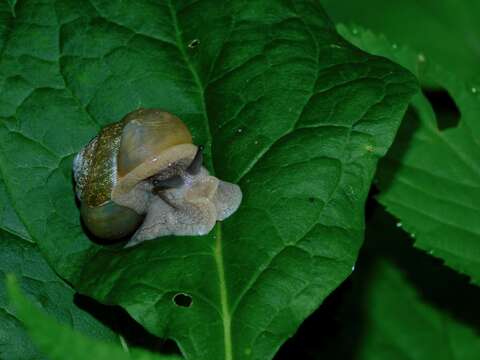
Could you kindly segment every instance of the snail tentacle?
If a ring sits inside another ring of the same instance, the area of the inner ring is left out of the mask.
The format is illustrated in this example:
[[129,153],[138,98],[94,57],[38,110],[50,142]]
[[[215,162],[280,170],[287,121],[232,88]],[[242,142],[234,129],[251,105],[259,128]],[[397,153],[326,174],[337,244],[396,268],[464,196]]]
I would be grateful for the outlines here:
[[194,158],[187,169],[186,168],[186,172],[192,175],[197,175],[199,172],[202,166],[203,160],[203,149],[204,149],[203,145],[199,145],[196,153]]

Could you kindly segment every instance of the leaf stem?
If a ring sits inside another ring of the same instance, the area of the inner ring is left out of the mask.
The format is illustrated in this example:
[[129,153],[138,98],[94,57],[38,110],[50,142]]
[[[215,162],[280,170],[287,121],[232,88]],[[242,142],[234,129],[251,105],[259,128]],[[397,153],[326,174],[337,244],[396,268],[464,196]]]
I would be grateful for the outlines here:
[[231,329],[231,316],[228,305],[228,297],[226,285],[224,264],[222,248],[222,238],[221,225],[217,223],[215,237],[216,241],[215,246],[215,257],[216,265],[218,270],[219,278],[220,295],[221,307],[221,312],[223,324],[224,333],[225,360],[233,360],[232,342]]

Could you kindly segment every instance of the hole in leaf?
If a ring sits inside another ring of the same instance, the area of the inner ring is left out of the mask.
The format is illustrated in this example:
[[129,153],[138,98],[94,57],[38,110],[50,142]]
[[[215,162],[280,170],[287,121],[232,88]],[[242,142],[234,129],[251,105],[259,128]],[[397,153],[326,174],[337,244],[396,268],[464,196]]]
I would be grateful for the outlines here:
[[192,298],[190,295],[183,293],[179,293],[175,295],[174,295],[173,299],[172,299],[175,305],[182,307],[187,307],[187,308],[191,306],[193,301],[192,302]]
[[460,112],[455,102],[448,92],[444,89],[422,89],[423,93],[429,101],[433,109],[436,116],[437,124],[438,129],[442,131],[449,128],[453,128],[457,126],[460,120]]

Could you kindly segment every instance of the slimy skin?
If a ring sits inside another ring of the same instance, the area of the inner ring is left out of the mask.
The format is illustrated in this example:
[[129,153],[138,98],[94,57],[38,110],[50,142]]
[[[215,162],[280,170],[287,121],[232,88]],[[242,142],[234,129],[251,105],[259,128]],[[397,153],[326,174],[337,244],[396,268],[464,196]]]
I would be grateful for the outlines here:
[[209,175],[208,171],[203,166],[197,174],[193,175],[183,171],[179,174],[183,181],[182,186],[156,192],[151,184],[140,184],[129,194],[116,201],[121,205],[146,214],[145,219],[125,247],[131,247],[143,241],[151,240],[162,236],[173,235],[205,235],[211,231],[217,220],[223,220],[235,212],[241,203],[242,195],[240,188],[236,185],[219,180],[215,177]]

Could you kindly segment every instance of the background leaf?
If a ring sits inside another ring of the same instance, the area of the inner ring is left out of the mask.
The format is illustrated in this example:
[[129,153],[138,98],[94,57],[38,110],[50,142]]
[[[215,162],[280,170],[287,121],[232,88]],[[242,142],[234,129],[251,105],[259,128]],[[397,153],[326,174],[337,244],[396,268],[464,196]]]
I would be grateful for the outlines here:
[[[353,276],[351,288],[341,316],[344,326],[342,335],[333,341],[336,358],[355,359],[411,359],[415,360],[438,359],[476,359],[480,351],[480,318],[476,312],[480,299],[480,288],[468,284],[468,279],[441,265],[438,260],[430,257],[412,248],[408,235],[395,226],[395,220],[382,211],[378,209],[367,226],[366,241]],[[319,349],[323,356],[315,356],[319,359],[330,358]]]
[[[477,17],[480,12],[480,2],[473,0],[425,0],[421,1],[407,0],[392,2],[377,0],[356,1],[342,0],[321,0],[322,3],[335,22],[340,22],[349,25],[358,25],[372,30],[377,34],[385,34],[392,43],[407,45],[412,49],[423,54],[428,60],[440,65],[463,81],[471,81],[480,84],[480,73],[478,67],[478,63],[480,59],[480,27]],[[435,79],[421,79],[430,84],[436,84]]]
[[455,269],[471,276],[473,281],[478,284],[480,280],[480,225],[478,221],[480,213],[480,206],[477,200],[480,198],[480,165],[477,161],[480,157],[480,94],[476,88],[470,88],[450,73],[433,64],[424,64],[414,52],[402,47],[394,49],[385,38],[379,37],[368,31],[358,30],[356,35],[345,27],[341,27],[341,33],[359,46],[374,53],[386,56],[426,78],[435,79],[453,99],[461,114],[458,124],[447,128],[442,128],[444,114],[433,107],[429,100],[421,94],[415,96],[394,145],[380,166],[377,174],[381,191],[379,199],[382,204],[401,221],[401,225],[416,238],[415,245],[440,258]]
[[[189,359],[268,359],[324,298],[350,274],[363,236],[363,208],[377,161],[389,148],[411,95],[416,91],[416,81],[408,72],[384,59],[368,55],[342,41],[316,1],[224,1],[164,1],[160,3],[109,1],[76,2],[65,1],[19,2],[0,63],[4,94],[0,114],[5,118],[0,127],[0,167],[15,209],[56,270],[82,292],[109,304],[119,304],[156,336],[174,338]],[[128,250],[92,244],[81,228],[71,182],[71,163],[74,154],[104,125],[141,106],[163,108],[178,115],[191,127],[196,144],[206,144],[207,166],[221,178],[239,183],[244,193],[243,205],[233,217],[218,226],[209,236],[164,238]]]
[[370,240],[366,245],[364,261],[358,264],[358,272],[353,279],[358,296],[353,295],[351,299],[360,300],[365,311],[360,348],[359,359],[453,359],[476,359],[480,351],[480,318],[476,313],[477,305],[480,300],[480,289],[469,285],[468,279],[442,267],[440,263],[413,249],[406,233],[394,229],[395,223],[394,219],[379,211],[372,219],[372,226],[366,235]]
[[443,265],[440,261],[411,246],[413,242],[409,235],[396,225],[396,220],[370,197],[366,207],[371,211],[367,216],[365,241],[352,276],[330,295],[318,310],[304,322],[295,336],[284,345],[275,360],[298,358],[305,360],[336,359],[399,359],[425,360],[430,359],[474,359],[478,357],[480,342],[480,317],[477,310],[480,299],[480,288],[469,283],[469,278]]
[[87,358],[102,360],[116,359],[121,360],[127,359],[162,360],[162,359],[169,360],[180,359],[177,357],[155,355],[144,350],[123,348],[119,344],[115,346],[111,343],[107,342],[103,342],[98,338],[93,339],[85,336],[78,332],[74,331],[71,327],[61,324],[35,307],[22,293],[14,277],[10,275],[7,279],[7,286],[10,299],[20,318],[26,327],[33,340],[48,358],[54,360],[61,360],[65,359],[80,360]]
[[[33,302],[58,320],[69,325],[79,332],[112,343],[118,342],[119,337],[87,313],[76,307],[73,302],[74,291],[63,282],[49,267],[35,245],[3,231],[0,231],[0,358],[5,360],[12,359],[38,359],[43,358],[32,343],[19,319],[19,315],[8,304],[5,283],[6,274],[14,273],[20,283],[23,290]],[[54,343],[58,339],[53,331],[49,335]]]

